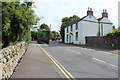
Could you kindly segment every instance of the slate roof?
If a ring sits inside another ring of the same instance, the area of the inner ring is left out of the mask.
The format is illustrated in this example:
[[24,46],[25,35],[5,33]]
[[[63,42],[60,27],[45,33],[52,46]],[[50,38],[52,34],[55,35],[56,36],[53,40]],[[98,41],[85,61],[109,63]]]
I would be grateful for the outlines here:
[[96,20],[100,21],[104,18],[102,17],[100,18],[99,18]]
[[[102,18],[100,18],[96,19],[100,22],[104,17],[100,17]],[[102,22],[102,23],[111,24],[113,23]]]

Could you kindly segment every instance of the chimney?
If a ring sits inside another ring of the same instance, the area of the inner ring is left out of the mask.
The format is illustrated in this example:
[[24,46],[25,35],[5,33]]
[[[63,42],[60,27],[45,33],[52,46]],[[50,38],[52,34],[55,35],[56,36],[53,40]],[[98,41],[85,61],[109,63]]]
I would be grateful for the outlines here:
[[88,6],[87,16],[90,15],[88,16],[93,16],[93,12],[91,7],[90,9]]
[[108,15],[107,10],[103,9],[102,17],[104,17],[108,18]]

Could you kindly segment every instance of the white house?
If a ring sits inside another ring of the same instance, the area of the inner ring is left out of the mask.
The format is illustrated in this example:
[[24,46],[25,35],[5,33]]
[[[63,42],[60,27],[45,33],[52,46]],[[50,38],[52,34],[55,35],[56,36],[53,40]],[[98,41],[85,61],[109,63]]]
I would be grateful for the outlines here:
[[[109,31],[111,30],[112,23],[111,22],[107,17],[106,18],[104,14],[102,18],[98,18],[101,20],[98,20],[93,14],[92,8],[88,8],[87,15],[74,23],[69,26],[65,28],[65,43],[81,44],[86,44],[85,41],[85,37],[88,36],[96,36],[99,31],[99,29],[101,26],[100,25],[104,26],[105,27],[103,32],[104,34]],[[108,28],[109,26],[110,28],[111,29]],[[101,30],[100,32],[102,32]]]
[[76,22],[72,24],[66,28],[65,29],[65,43],[81,44],[85,44],[85,36],[96,36],[97,35],[98,27],[98,21],[94,15],[93,16],[93,12],[91,8],[89,8],[87,12],[87,15]]
[[99,23],[100,35],[101,36],[102,36],[113,30],[112,23],[108,18],[108,15],[107,10],[105,10],[103,9],[102,17],[98,19]]

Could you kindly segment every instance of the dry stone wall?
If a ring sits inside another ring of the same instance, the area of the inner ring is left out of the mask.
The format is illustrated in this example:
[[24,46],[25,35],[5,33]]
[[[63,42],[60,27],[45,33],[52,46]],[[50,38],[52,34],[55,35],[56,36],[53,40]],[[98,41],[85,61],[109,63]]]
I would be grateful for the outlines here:
[[8,47],[1,50],[0,51],[0,80],[2,79],[6,79],[11,78],[9,77],[13,74],[14,70],[19,62],[23,55],[26,51],[27,47],[27,44],[25,42],[21,42],[17,44],[12,46],[8,46]]
[[103,48],[116,49],[120,49],[120,37],[112,37],[102,36],[104,37],[96,36],[87,36],[86,39],[86,45],[97,47]]

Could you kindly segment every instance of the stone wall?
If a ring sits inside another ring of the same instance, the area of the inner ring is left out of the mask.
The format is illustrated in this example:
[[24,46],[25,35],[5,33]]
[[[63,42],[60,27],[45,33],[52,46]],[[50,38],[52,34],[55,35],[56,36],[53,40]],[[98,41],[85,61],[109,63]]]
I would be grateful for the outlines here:
[[105,37],[92,36],[88,36],[90,37],[86,37],[86,45],[91,46],[105,48],[118,49],[120,49],[120,37],[109,37],[103,36]]
[[21,42],[17,44],[12,46],[8,46],[8,47],[1,50],[0,51],[0,80],[2,79],[6,79],[10,78],[14,71],[14,70],[19,62],[23,55],[26,51],[27,48],[27,44],[25,42]]

